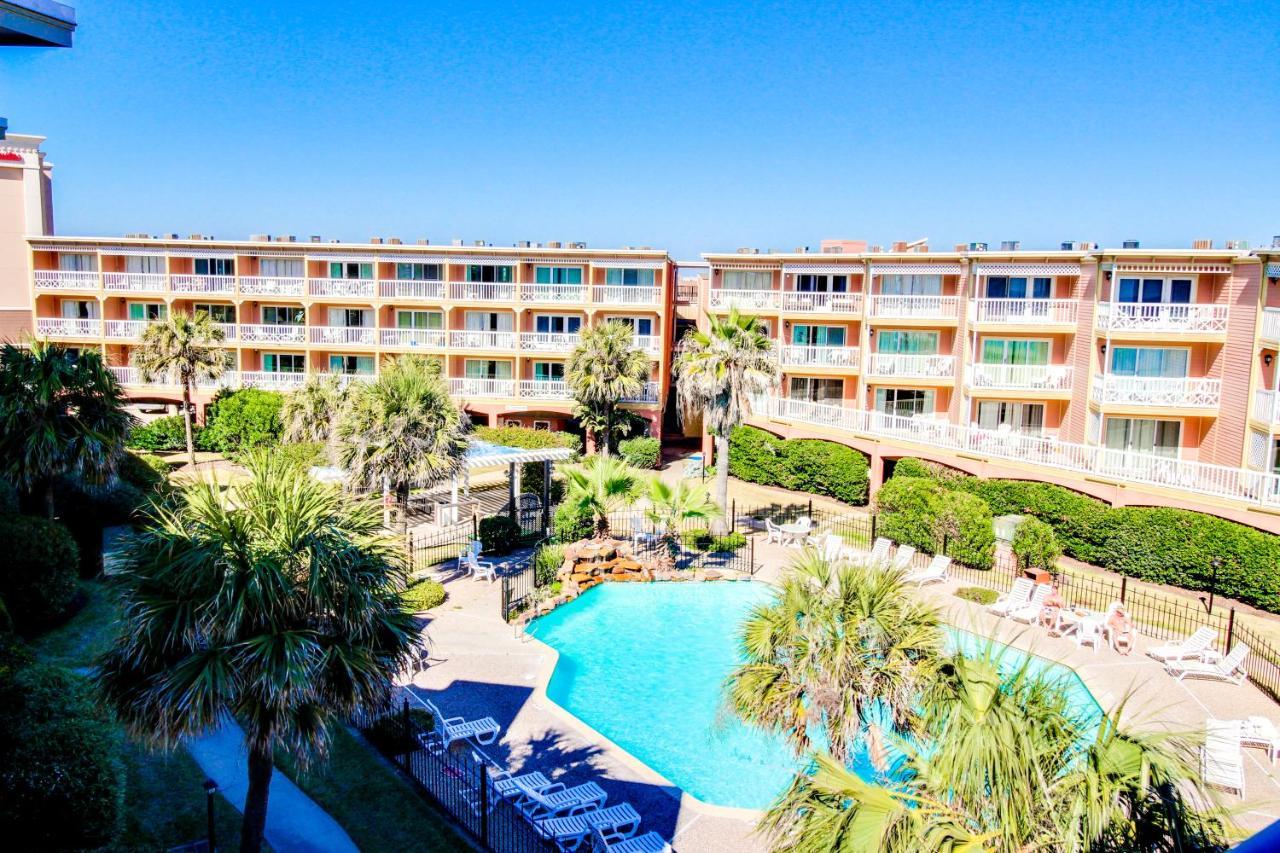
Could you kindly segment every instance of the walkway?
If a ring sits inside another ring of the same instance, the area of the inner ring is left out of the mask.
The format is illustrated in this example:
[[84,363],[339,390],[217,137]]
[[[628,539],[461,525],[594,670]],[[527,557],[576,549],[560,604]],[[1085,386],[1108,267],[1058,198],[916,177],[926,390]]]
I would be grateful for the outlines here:
[[[273,773],[270,785],[265,836],[272,849],[284,853],[359,853],[358,849],[341,826],[278,769]],[[217,783],[222,794],[237,808],[243,811],[248,785],[247,754],[243,740],[243,732],[235,722],[228,720],[218,731],[199,738],[188,745],[189,751],[207,775]]]

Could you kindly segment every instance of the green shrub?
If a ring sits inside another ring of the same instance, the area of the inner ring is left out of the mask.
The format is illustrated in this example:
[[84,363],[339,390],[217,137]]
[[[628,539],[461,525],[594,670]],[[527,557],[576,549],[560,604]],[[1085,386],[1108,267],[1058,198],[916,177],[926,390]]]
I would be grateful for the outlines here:
[[483,553],[499,556],[508,554],[516,547],[522,534],[521,528],[518,522],[506,515],[495,515],[481,519],[479,526],[479,538],[482,544]]
[[698,551],[715,553],[726,552],[734,552],[745,546],[747,542],[745,535],[736,531],[720,536],[712,535],[709,530],[704,528],[695,528],[681,533],[681,540],[685,548]]
[[6,480],[0,480],[0,515],[7,514],[16,513],[20,511],[20,496],[18,491],[11,483]]
[[564,562],[564,545],[553,543],[549,543],[542,546],[534,556],[533,562],[535,574],[535,585],[539,587],[550,585],[555,582],[557,574]]
[[99,486],[88,485],[64,477],[55,482],[55,502],[60,522],[67,528],[76,543],[79,554],[79,572],[81,577],[89,578],[98,576],[102,569],[103,531],[106,527],[131,524],[138,518],[138,512],[147,505],[149,494],[123,479]]
[[895,476],[884,483],[876,495],[876,510],[878,514],[877,533],[900,544],[909,544],[926,553],[935,553],[940,549],[941,533],[934,528],[941,511],[944,489],[930,479]]
[[[127,443],[130,448],[148,451],[173,451],[185,449],[186,445],[184,418],[180,415],[169,415],[135,426],[130,432]],[[193,440],[198,440],[200,431],[198,425],[193,424]]]
[[836,442],[814,439],[785,440],[751,426],[741,426],[730,433],[729,469],[732,476],[745,481],[831,497],[846,503],[862,505],[867,502],[869,467],[868,458],[858,451]]
[[910,477],[926,479],[936,479],[933,469],[929,464],[922,460],[911,457],[906,457],[895,461],[892,477]]
[[982,587],[963,587],[956,590],[955,595],[962,599],[975,602],[981,605],[989,605],[998,599],[999,593],[994,590]]
[[408,710],[408,727],[402,710],[378,718],[364,734],[379,751],[388,756],[396,756],[422,748],[414,736],[414,732],[430,732],[434,727],[434,717],[424,709],[415,707]]
[[18,630],[27,633],[52,626],[70,614],[77,595],[79,556],[75,541],[64,526],[33,516],[9,515],[0,518],[0,541],[5,549],[4,568],[0,573],[0,597],[5,603]]
[[281,410],[283,394],[252,388],[231,391],[220,391],[208,409],[205,427],[201,434],[201,449],[227,454],[244,451],[253,448],[278,444],[282,431]]
[[[526,493],[531,493],[541,498],[543,486],[543,462],[532,462],[523,464],[521,479],[522,491]],[[549,488],[549,501],[552,506],[558,505],[562,502],[566,489],[564,480],[555,478],[554,473]]]
[[1056,571],[1057,561],[1062,555],[1062,548],[1052,527],[1045,522],[1033,517],[1027,517],[1020,523],[1014,533],[1011,545],[1012,549],[1020,564],[1026,567],[1044,569],[1052,572]]
[[580,511],[571,504],[563,503],[556,508],[553,518],[553,537],[556,542],[563,543],[571,543],[590,538],[594,535],[594,520],[590,511]]
[[174,467],[155,454],[126,452],[121,454],[117,464],[117,471],[120,479],[143,492],[152,492],[167,488],[169,475]]
[[478,426],[473,431],[472,435],[477,439],[499,445],[529,449],[567,448],[577,453],[582,453],[582,439],[573,433],[511,426],[498,427]]
[[446,600],[447,594],[442,584],[432,579],[423,579],[413,584],[406,589],[402,596],[405,607],[409,612],[417,613],[426,611],[438,606]]
[[964,492],[943,490],[939,514],[935,526],[945,537],[946,553],[961,564],[980,569],[990,569],[994,561],[995,539],[991,509],[982,499]]
[[272,452],[295,464],[304,469],[319,465],[327,465],[327,450],[324,444],[312,442],[291,442],[278,445]]
[[660,466],[661,452],[661,443],[659,439],[650,437],[637,437],[621,441],[618,446],[619,453],[628,464],[641,469],[655,469]]

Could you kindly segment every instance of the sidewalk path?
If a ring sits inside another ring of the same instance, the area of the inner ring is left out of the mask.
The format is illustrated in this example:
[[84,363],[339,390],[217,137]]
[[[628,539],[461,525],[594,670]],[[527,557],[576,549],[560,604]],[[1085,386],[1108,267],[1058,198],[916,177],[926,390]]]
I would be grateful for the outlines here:
[[[357,853],[358,849],[341,826],[277,768],[271,778],[265,837],[274,850],[286,853]],[[207,775],[218,784],[220,792],[237,808],[243,811],[248,784],[247,756],[242,729],[229,719],[219,730],[189,743],[189,751]]]

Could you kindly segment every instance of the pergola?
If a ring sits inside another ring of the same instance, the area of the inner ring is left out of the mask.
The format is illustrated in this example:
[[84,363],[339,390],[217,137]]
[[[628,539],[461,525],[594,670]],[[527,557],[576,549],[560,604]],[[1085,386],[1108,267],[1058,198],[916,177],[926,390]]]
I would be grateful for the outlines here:
[[[461,473],[464,498],[470,496],[470,475],[472,471],[491,470],[505,465],[508,469],[508,514],[515,521],[517,512],[516,499],[520,492],[521,466],[528,463],[542,462],[543,470],[541,502],[544,528],[550,526],[550,510],[549,491],[552,463],[573,457],[573,450],[564,447],[531,449],[500,445],[472,438],[465,454]],[[452,483],[451,497],[455,513],[458,504],[459,476],[454,476]]]

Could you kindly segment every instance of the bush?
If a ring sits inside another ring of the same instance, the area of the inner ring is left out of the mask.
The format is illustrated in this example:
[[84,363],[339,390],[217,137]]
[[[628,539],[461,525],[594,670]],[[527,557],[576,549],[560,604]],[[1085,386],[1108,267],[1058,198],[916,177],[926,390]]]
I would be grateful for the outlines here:
[[10,483],[6,480],[0,480],[0,515],[7,514],[16,513],[20,511],[20,496],[18,490]]
[[895,476],[883,485],[877,495],[878,533],[901,544],[909,544],[927,553],[939,553],[946,539],[947,554],[962,564],[987,570],[993,564],[995,540],[990,509],[981,499],[963,492],[948,491],[931,479]]
[[251,387],[233,391],[220,391],[208,409],[205,427],[201,434],[200,448],[226,454],[236,453],[254,448],[278,444],[282,432],[281,409],[284,395]]
[[[148,451],[173,451],[185,449],[185,425],[182,415],[170,415],[136,426],[131,430],[126,444],[131,448]],[[199,426],[193,423],[193,440],[198,443],[200,431]]]
[[27,633],[52,626],[70,614],[78,591],[77,581],[79,558],[77,546],[67,529],[58,524],[33,516],[9,515],[0,518],[0,540],[5,550],[4,571],[0,573],[0,597],[5,603],[18,630]]
[[535,585],[539,587],[550,585],[555,582],[557,574],[564,562],[564,545],[549,543],[542,546],[534,556],[533,562],[535,574]]
[[955,491],[944,491],[935,528],[945,536],[946,553],[959,563],[978,569],[990,569],[994,561],[995,539],[992,514],[988,505],[981,499],[968,493]]
[[659,439],[648,437],[637,437],[624,440],[618,444],[619,453],[628,464],[639,469],[655,469],[660,466],[661,454],[661,443]]
[[1055,572],[1058,558],[1062,557],[1062,548],[1051,526],[1037,518],[1027,517],[1019,524],[1012,539],[1011,547],[1020,564],[1030,568],[1037,568]]
[[81,577],[89,578],[98,576],[102,570],[103,532],[106,527],[133,524],[139,511],[147,505],[149,495],[122,478],[100,487],[65,478],[55,481],[55,499],[60,521],[68,530],[76,543],[79,554],[79,572]]
[[982,587],[963,587],[956,590],[955,595],[960,598],[977,603],[984,606],[993,603],[999,597],[999,593],[994,590]]
[[434,727],[434,717],[423,708],[412,708],[408,711],[409,725],[407,729],[403,711],[397,711],[378,718],[364,734],[379,751],[388,756],[398,756],[421,748],[412,732],[431,732]]
[[327,451],[324,444],[311,442],[293,442],[281,444],[273,449],[272,453],[279,455],[288,461],[304,469],[319,465],[327,465]]
[[732,476],[745,481],[831,497],[849,504],[862,505],[867,502],[869,475],[868,457],[858,451],[836,442],[814,439],[785,440],[751,426],[741,426],[732,431],[730,437],[729,469]]
[[424,612],[440,605],[446,600],[447,594],[442,584],[432,579],[424,579],[409,586],[401,596],[407,611],[415,613]]
[[553,539],[559,543],[570,543],[590,538],[595,534],[593,515],[588,511],[580,511],[570,503],[562,503],[556,508],[553,518]]
[[580,437],[572,433],[509,426],[499,427],[479,426],[474,429],[472,435],[480,440],[499,445],[529,449],[566,448],[571,449],[576,454],[582,451],[582,441]]
[[706,528],[696,528],[684,532],[681,536],[681,540],[686,548],[699,551],[716,553],[725,552],[734,552],[745,546],[747,542],[745,535],[736,531],[720,536],[714,536]]
[[521,528],[518,522],[506,515],[495,515],[481,519],[479,526],[479,538],[482,544],[483,553],[501,556],[508,554],[516,547],[522,534]]
[[117,464],[117,472],[121,480],[143,492],[152,492],[167,489],[169,475],[173,469],[172,465],[154,454],[125,452],[121,454]]

